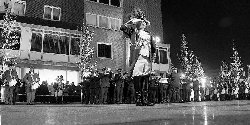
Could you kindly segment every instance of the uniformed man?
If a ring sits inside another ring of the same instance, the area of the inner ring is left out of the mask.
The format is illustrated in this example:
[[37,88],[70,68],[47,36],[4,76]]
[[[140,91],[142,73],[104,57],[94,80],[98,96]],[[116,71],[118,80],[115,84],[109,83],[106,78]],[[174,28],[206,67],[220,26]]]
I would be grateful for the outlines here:
[[199,90],[200,92],[199,82],[196,78],[195,81],[193,83],[194,97],[194,101],[199,101]]
[[158,90],[157,83],[157,77],[156,76],[152,76],[150,79],[149,88],[149,100],[154,103],[157,103],[158,99],[157,101],[157,95],[156,97],[157,93],[157,88]]
[[39,76],[38,74],[34,72],[34,68],[32,67],[30,67],[30,71],[27,73],[26,74],[23,79],[23,80],[26,84],[26,88],[27,100],[27,104],[30,105],[34,104],[36,90],[38,87],[39,86],[38,83],[40,80]]
[[134,84],[132,78],[128,76],[128,74],[126,71],[125,76],[124,85],[126,82],[127,86],[126,98],[126,102],[130,104],[135,102],[135,93]]
[[88,104],[89,104],[90,98],[90,80],[89,76],[85,78],[84,79],[82,83],[80,83],[82,86],[83,97],[81,98],[83,98],[83,102],[81,103]]
[[122,72],[122,69],[118,69],[116,74],[115,75],[114,79],[115,85],[115,91],[116,103],[122,103],[123,95],[124,84],[124,80]]
[[180,91],[179,93],[180,89],[180,83],[181,85],[180,80],[180,74],[178,72],[177,68],[174,68],[172,73],[172,77],[173,81],[171,83],[173,95],[173,102],[179,102],[180,100]]
[[108,92],[110,85],[110,73],[108,72],[106,67],[105,66],[102,70],[102,73],[100,73],[100,78],[101,92],[101,100],[102,104],[107,104]]
[[7,69],[4,73],[2,77],[5,85],[6,85],[5,88],[5,103],[8,104],[14,104],[15,102],[13,98],[14,98],[14,96],[15,86],[18,80],[18,76],[14,66],[14,64],[10,63],[12,64],[8,64],[8,68],[10,69]]

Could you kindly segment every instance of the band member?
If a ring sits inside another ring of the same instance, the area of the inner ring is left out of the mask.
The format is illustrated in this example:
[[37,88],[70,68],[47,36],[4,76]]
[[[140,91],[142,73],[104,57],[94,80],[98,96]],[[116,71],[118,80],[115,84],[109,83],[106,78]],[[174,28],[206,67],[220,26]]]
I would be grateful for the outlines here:
[[64,85],[63,80],[64,80],[62,75],[61,75],[57,77],[56,80],[57,81],[54,85],[54,87],[56,91],[55,90],[56,103],[63,103],[63,93]]
[[132,14],[131,19],[120,28],[124,33],[126,35],[130,38],[131,43],[130,52],[130,70],[129,74],[133,77],[135,85],[136,93],[136,105],[149,105],[147,98],[147,94],[148,88],[149,78],[152,67],[151,63],[153,58],[152,58],[155,52],[155,44],[153,40],[151,35],[148,32],[144,31],[146,27],[150,25],[150,22],[146,20],[144,15],[146,15],[139,9],[135,9]]
[[10,64],[8,65],[9,69],[7,69],[4,73],[2,77],[4,81],[5,87],[5,103],[8,104],[15,104],[15,102],[13,98],[14,98],[15,84],[16,86],[17,80],[18,78],[17,73],[15,69],[14,64]]
[[180,78],[180,72],[179,74],[177,68],[174,68],[172,74],[172,80],[171,84],[173,85],[171,85],[173,88],[172,87],[173,91],[173,100],[171,101],[176,102],[180,102],[181,101],[180,98],[180,83],[181,85]]
[[31,67],[29,72],[27,73],[26,74],[23,79],[26,84],[26,88],[27,100],[27,104],[29,105],[34,104],[36,90],[38,87],[39,86],[38,83],[40,79],[38,74],[34,72],[34,68],[32,67]]
[[114,79],[115,85],[115,92],[116,102],[118,103],[122,103],[123,95],[124,81],[123,74],[122,73],[122,69],[118,69],[116,74],[115,75]]
[[100,77],[101,91],[101,101],[103,104],[107,104],[108,92],[108,90],[110,86],[110,75],[106,68],[105,67],[101,70],[104,72],[100,73]]

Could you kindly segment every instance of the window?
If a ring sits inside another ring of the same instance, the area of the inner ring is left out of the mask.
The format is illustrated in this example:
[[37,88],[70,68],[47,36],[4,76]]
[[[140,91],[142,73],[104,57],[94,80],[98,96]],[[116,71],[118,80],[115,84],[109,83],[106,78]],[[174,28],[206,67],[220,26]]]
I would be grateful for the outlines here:
[[110,29],[109,28],[108,17],[103,16],[99,16],[99,27],[106,28]]
[[88,25],[97,26],[97,15],[95,14],[86,13],[86,24]]
[[159,64],[159,54],[158,49],[156,52],[155,63]]
[[59,54],[61,54],[60,44],[59,39],[59,34],[54,34],[52,35],[53,39],[53,44],[52,42],[53,46],[54,53]]
[[17,1],[16,3],[15,1],[13,8],[12,9],[12,13],[16,14],[14,15],[24,16],[25,15],[26,1]]
[[66,34],[62,34],[64,35],[60,35],[59,42],[59,54],[64,54],[69,55],[69,36]]
[[34,32],[32,33],[31,46],[31,51],[34,51],[41,52],[42,48],[42,33],[38,33]]
[[48,53],[54,53],[54,49],[53,36],[50,34],[44,34],[43,48],[43,52]]
[[98,15],[89,13],[86,13],[86,24],[88,25],[95,26],[99,26],[97,27],[108,29],[119,30],[121,25],[121,19],[116,18],[108,17],[102,15]]
[[74,36],[72,37],[71,38],[71,55],[79,55],[80,50],[79,46],[80,42],[80,38],[75,36]]
[[116,25],[114,26],[116,26],[115,30],[119,30],[121,25],[121,20],[120,19],[116,19],[116,23],[115,21]]
[[114,6],[120,7],[120,0],[111,0],[111,3],[110,4]]
[[99,0],[99,3],[109,4],[109,0]]
[[116,29],[116,19],[114,18],[110,18],[111,28],[112,29]]
[[49,6],[45,5],[44,8],[44,16],[43,14],[44,19],[52,20],[57,21],[61,20],[60,19],[61,13],[61,8],[57,7]]
[[119,7],[120,7],[120,0],[88,0],[91,1],[101,3],[114,6]]
[[167,54],[167,50],[160,49],[159,51],[160,57],[160,63],[163,64],[168,64]]
[[98,43],[97,50],[98,48],[97,52],[98,50],[98,57],[111,58],[111,45],[109,44],[102,43]]
[[120,26],[121,20],[116,18],[110,18],[111,29],[118,30],[120,29]]

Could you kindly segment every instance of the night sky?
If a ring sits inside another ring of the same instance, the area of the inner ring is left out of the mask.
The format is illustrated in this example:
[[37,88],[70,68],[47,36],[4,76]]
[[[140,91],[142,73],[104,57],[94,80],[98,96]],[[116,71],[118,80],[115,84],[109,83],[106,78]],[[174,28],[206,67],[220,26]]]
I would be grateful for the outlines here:
[[220,65],[222,60],[230,61],[230,56],[232,56],[232,41],[235,41],[244,66],[250,64],[250,0],[244,0],[247,2],[241,2],[238,0],[162,0],[162,10],[164,33],[164,39],[165,43],[171,44],[171,58],[174,65],[178,67],[177,53],[180,49],[181,39],[181,34],[184,33],[187,39],[189,46],[200,59],[205,71],[208,76],[213,76],[218,74]]

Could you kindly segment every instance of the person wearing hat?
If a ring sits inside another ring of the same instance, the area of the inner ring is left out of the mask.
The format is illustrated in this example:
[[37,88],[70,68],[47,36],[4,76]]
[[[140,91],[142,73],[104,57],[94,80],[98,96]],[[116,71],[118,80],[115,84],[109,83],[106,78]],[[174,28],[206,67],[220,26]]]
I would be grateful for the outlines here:
[[39,76],[38,74],[34,72],[34,68],[32,67],[30,67],[30,71],[27,73],[26,74],[23,79],[24,83],[25,81],[26,86],[27,102],[28,105],[30,105],[34,104],[36,89],[38,87],[36,87],[38,83],[40,80]]
[[150,22],[146,20],[144,13],[139,9],[135,9],[133,13],[135,15],[128,22],[121,26],[121,28],[120,28],[126,36],[130,38],[131,43],[130,50],[130,54],[129,75],[133,77],[135,85],[136,95],[136,105],[141,106],[151,105],[152,104],[148,102],[148,96],[147,98],[148,92],[148,86],[150,74],[152,67],[153,56],[156,51],[155,52],[156,48],[155,42],[150,34],[150,33],[145,31],[145,28],[150,25]]
[[2,78],[4,82],[5,86],[5,104],[15,104],[14,96],[15,86],[17,82],[18,76],[16,71],[15,68],[14,64],[10,63],[9,65],[8,63],[8,68],[3,74]]

